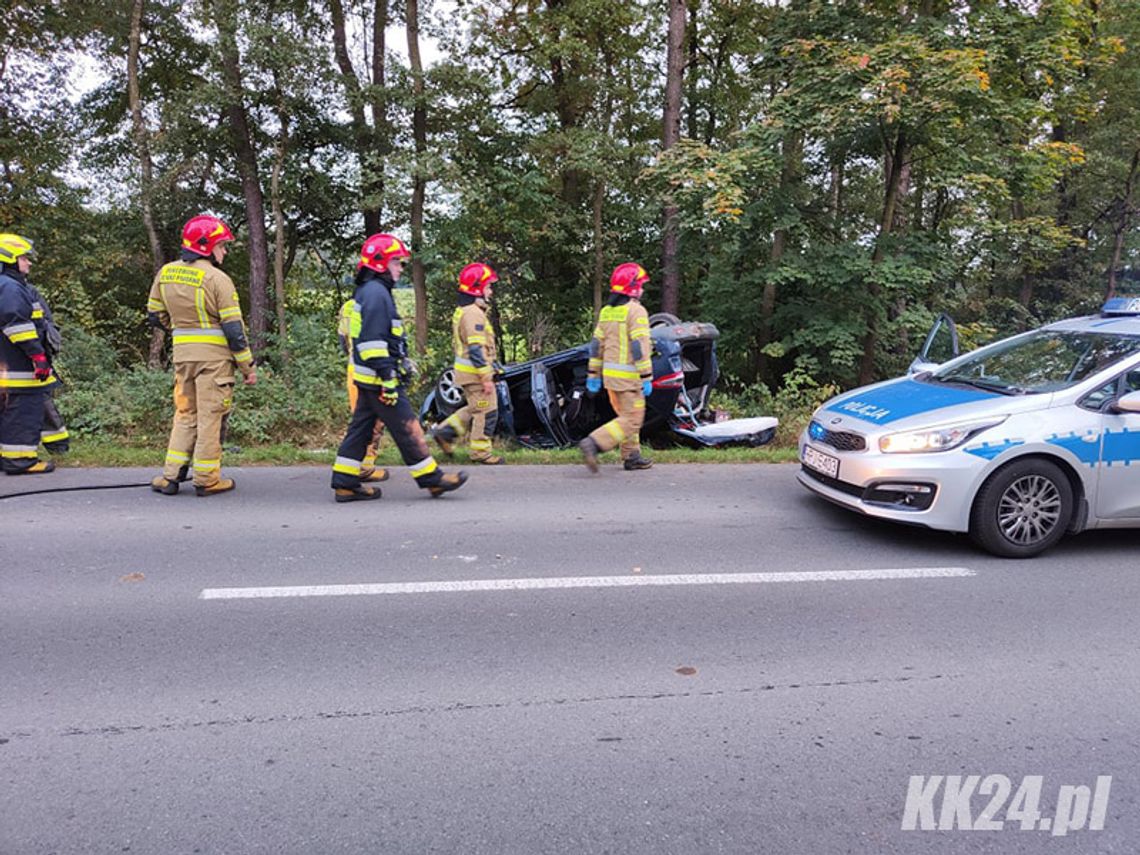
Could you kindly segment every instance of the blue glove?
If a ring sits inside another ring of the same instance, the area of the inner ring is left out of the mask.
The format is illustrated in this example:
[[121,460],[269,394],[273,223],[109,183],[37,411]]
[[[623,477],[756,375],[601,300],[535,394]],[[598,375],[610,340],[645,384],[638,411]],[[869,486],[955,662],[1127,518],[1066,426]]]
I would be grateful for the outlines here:
[[651,395],[652,389],[652,384],[651,380],[642,380],[642,391],[643,397],[647,398]]
[[602,387],[601,377],[588,377],[586,383],[586,389],[589,394],[594,395],[600,392]]

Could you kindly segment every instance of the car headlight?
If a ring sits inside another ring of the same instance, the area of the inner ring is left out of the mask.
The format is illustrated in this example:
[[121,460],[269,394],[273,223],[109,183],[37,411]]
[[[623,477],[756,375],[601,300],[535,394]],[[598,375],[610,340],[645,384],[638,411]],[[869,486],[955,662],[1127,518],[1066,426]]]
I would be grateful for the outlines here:
[[1006,420],[1007,415],[986,420],[960,423],[923,430],[890,434],[879,438],[879,450],[884,453],[916,453],[946,451],[958,447],[979,433],[1002,423]]

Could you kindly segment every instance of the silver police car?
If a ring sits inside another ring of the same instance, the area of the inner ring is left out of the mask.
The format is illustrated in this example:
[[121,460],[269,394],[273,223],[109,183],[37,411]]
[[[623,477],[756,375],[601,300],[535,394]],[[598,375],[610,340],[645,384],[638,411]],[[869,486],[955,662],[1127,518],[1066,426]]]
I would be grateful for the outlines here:
[[[937,365],[917,360],[909,376],[857,389],[827,401],[815,413],[799,441],[800,482],[817,495],[863,514],[947,531],[966,532],[984,549],[1004,557],[1031,557],[1057,543],[1064,535],[1088,529],[1140,527],[1140,298],[1116,298],[1106,303],[1100,315],[1067,320],[1009,338]],[[937,331],[932,330],[923,353],[929,349]]]

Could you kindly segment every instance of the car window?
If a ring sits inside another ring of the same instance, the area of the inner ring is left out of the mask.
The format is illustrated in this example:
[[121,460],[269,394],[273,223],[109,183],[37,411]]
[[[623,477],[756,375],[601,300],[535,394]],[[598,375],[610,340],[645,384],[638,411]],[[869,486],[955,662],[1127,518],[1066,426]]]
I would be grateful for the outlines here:
[[1140,369],[1134,369],[1125,376],[1123,385],[1122,394],[1126,394],[1132,392],[1140,391]]
[[999,343],[983,349],[952,366],[934,373],[931,378],[937,382],[956,382],[1009,393],[1033,393],[1052,392],[1067,388],[1140,351],[1140,337],[1100,332],[1042,330],[1030,335]]
[[1114,399],[1116,395],[1118,380],[1114,379],[1083,398],[1078,404],[1083,408],[1099,412],[1103,408],[1105,404]]

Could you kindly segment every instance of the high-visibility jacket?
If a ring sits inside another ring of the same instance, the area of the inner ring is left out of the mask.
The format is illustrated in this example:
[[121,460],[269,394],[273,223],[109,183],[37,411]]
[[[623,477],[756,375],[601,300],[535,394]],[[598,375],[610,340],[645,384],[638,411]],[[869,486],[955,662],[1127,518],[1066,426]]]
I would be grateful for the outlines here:
[[481,300],[470,304],[457,307],[453,313],[452,324],[455,378],[459,384],[480,382],[491,377],[497,354],[496,344],[493,330],[489,324]]
[[651,356],[652,346],[647,310],[636,300],[619,298],[602,308],[591,342],[588,375],[593,378],[601,374],[605,388],[615,391],[641,390],[643,380],[651,380],[653,375]]
[[353,378],[357,385],[372,388],[380,387],[395,388],[399,385],[398,368],[400,361],[407,357],[407,346],[402,319],[399,315],[391,291],[394,283],[388,274],[378,274],[366,268],[365,276],[356,287],[350,312],[349,332],[352,343]]
[[32,300],[33,313],[32,318],[41,334],[47,352],[50,358],[59,352],[62,342],[61,334],[54,321],[54,317],[46,300],[35,287],[27,282],[26,287]]
[[232,359],[243,374],[247,375],[254,369],[236,289],[230,277],[204,257],[193,260],[174,262],[164,265],[156,274],[148,300],[148,316],[153,323],[171,331],[174,362],[211,362]]
[[58,382],[54,375],[45,380],[36,380],[31,357],[46,354],[44,336],[33,317],[34,313],[33,300],[25,283],[8,273],[0,273],[0,394],[30,392],[51,387]]

